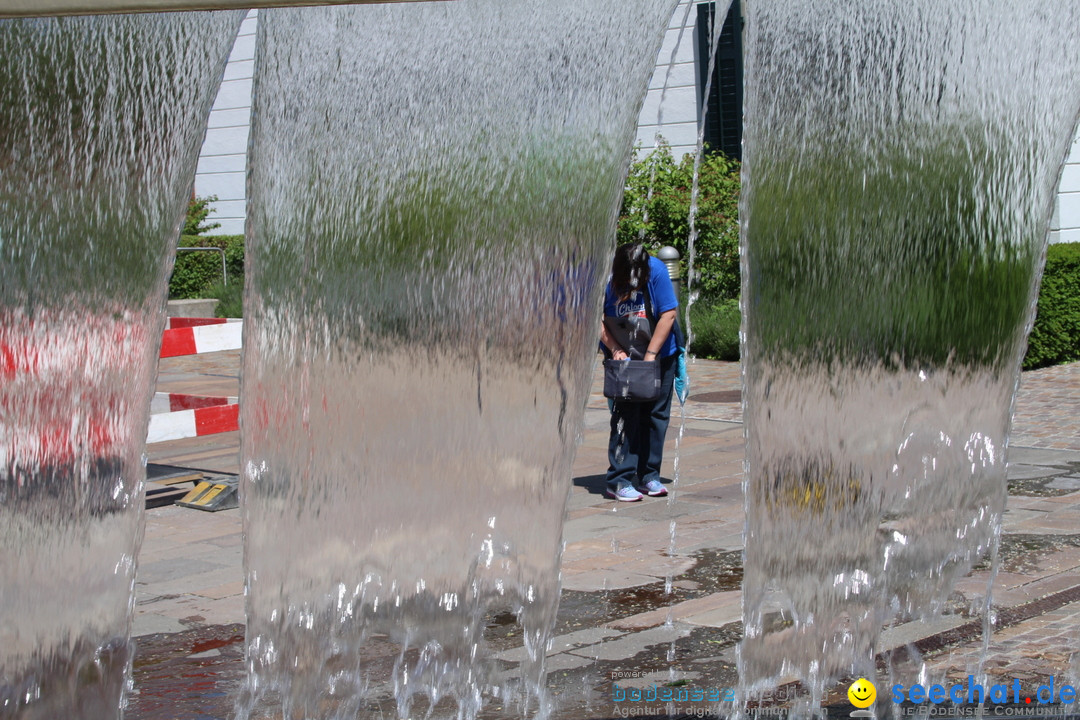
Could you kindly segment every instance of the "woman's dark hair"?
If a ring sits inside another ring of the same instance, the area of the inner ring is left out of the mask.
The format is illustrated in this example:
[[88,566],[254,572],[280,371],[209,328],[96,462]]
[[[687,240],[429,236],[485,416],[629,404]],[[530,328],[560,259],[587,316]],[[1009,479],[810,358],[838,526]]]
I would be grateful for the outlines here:
[[635,243],[620,245],[615,252],[612,268],[612,288],[616,296],[622,298],[636,291],[643,291],[649,279],[650,272],[649,265],[649,254],[643,245]]

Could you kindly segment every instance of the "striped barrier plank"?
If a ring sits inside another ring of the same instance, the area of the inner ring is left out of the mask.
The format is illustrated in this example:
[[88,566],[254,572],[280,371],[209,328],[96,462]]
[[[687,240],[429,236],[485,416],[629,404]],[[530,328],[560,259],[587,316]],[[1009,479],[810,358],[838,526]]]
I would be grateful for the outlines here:
[[238,403],[238,398],[234,396],[207,396],[188,394],[156,392],[151,403],[151,413],[156,414],[232,404]]
[[167,320],[167,329],[177,329],[200,326],[219,324],[223,324],[230,321],[224,318],[200,318],[178,317],[169,317]]
[[[146,443],[154,443],[202,436],[238,430],[239,399],[232,396],[207,396],[179,393],[155,393],[151,406],[151,414]],[[164,330],[160,355],[162,358],[237,349],[242,345],[242,321],[213,318],[168,318],[168,329]]]
[[227,404],[151,415],[147,437],[147,444],[182,439],[238,430],[239,404]]
[[242,322],[226,322],[164,330],[160,356],[164,358],[227,350],[240,349],[242,344]]

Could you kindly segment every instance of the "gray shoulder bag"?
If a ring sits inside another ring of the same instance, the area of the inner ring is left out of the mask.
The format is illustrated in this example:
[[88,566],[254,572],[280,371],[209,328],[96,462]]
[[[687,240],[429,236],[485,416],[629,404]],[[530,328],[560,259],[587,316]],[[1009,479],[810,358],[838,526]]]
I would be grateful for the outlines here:
[[660,362],[643,360],[655,325],[652,316],[651,299],[646,286],[644,293],[646,318],[603,318],[608,330],[620,345],[626,349],[631,359],[619,361],[611,358],[604,360],[604,396],[621,402],[653,402],[660,396],[661,386]]

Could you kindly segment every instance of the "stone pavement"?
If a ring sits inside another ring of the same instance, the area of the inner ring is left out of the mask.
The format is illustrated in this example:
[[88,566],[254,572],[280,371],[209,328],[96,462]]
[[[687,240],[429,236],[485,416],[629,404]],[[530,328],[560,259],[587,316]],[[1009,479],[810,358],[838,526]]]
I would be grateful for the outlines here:
[[[603,497],[608,412],[600,388],[598,368],[575,466],[564,531],[563,600],[556,640],[549,657],[549,678],[556,695],[567,688],[592,688],[571,716],[598,717],[612,710],[603,703],[613,674],[633,669],[637,681],[733,682],[733,644],[741,631],[741,596],[743,434],[738,364],[697,360],[691,367],[692,389],[683,419],[672,419],[665,477],[674,479],[670,498],[618,504]],[[1016,406],[1009,474],[1011,490],[1005,521],[1001,571],[992,582],[1000,630],[992,638],[990,668],[1035,679],[1080,672],[1080,410],[1080,363],[1024,374]],[[208,513],[172,506],[149,510],[137,584],[135,636],[243,622],[241,529],[238,510]],[[966,676],[977,664],[983,642],[970,617],[961,612],[929,626],[893,629],[884,641],[926,660],[932,673]],[[236,394],[239,370],[237,352],[162,360],[159,391]],[[235,473],[238,469],[238,432],[158,444],[148,448],[149,462]],[[989,568],[973,571],[959,586],[956,607],[977,607],[990,579]],[[509,664],[521,659],[521,650],[509,649],[502,656]]]

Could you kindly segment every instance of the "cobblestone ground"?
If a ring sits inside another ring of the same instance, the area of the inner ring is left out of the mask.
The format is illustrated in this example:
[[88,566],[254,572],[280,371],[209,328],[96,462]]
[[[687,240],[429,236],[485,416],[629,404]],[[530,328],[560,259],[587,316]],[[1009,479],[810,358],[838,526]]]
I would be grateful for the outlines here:
[[[743,442],[740,365],[699,360],[691,364],[691,394],[669,436],[665,472],[672,495],[637,503],[615,503],[603,497],[608,418],[598,362],[574,470],[564,529],[562,606],[547,664],[549,687],[559,707],[552,720],[604,720],[625,716],[612,701],[614,677],[638,685],[678,683],[680,687],[720,688],[737,684],[735,647],[741,636],[741,559],[744,519],[742,498]],[[981,607],[991,578],[989,566],[978,568],[958,584],[951,614],[926,624],[913,623],[889,630],[881,645],[908,658],[895,661],[897,675],[958,680],[985,668],[988,681],[1020,679],[1029,693],[1052,677],[1077,683],[1080,642],[1080,363],[1024,373],[1016,405],[1010,461],[1010,500],[1004,522],[1001,567],[992,584],[997,622],[985,662],[980,618],[970,610]],[[227,717],[243,667],[239,624],[243,622],[242,539],[239,510],[210,514],[169,506],[150,510],[137,584],[135,634],[143,651],[136,663],[136,692],[126,717],[145,720]],[[237,353],[163,361],[159,391],[233,395],[240,374]],[[236,473],[238,432],[152,445],[148,452],[152,462]],[[510,623],[494,627],[491,641],[511,674],[524,653]],[[673,714],[669,707],[641,707],[660,717],[717,717],[720,707],[700,705]],[[839,687],[826,699],[831,708],[842,705],[847,687]],[[364,717],[392,717],[392,702]],[[879,697],[885,697],[887,671],[881,671]],[[511,716],[493,707],[491,719]],[[198,671],[201,685],[189,680]]]
[[1021,382],[1014,411],[1012,445],[1017,446],[1080,450],[1080,362],[1022,373]]

